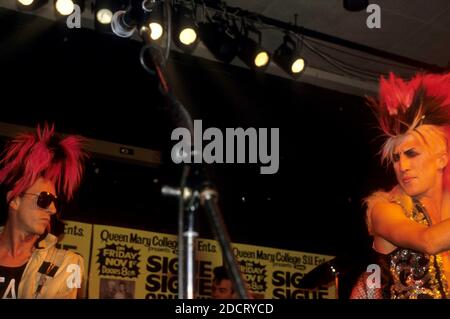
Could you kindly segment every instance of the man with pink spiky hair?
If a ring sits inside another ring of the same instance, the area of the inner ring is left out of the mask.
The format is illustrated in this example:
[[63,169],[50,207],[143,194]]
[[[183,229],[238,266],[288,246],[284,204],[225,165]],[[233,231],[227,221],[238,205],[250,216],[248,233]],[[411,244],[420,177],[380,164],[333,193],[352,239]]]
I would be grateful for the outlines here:
[[83,139],[77,136],[60,137],[55,134],[53,126],[45,125],[43,129],[38,126],[36,133],[22,133],[9,142],[0,161],[0,184],[3,191],[1,199],[5,207],[6,223],[0,230],[0,298],[76,298],[80,287],[84,268],[83,258],[75,253],[55,248],[58,238],[51,233],[52,223],[58,211],[60,201],[62,197],[70,200],[80,184],[83,173],[83,163],[86,157],[83,147]]
[[377,281],[373,274],[362,274],[352,293],[352,298],[377,298],[408,299],[449,298],[450,258],[450,176],[449,153],[450,129],[450,74],[418,74],[408,82],[392,74],[386,79],[382,78],[380,84],[380,94],[378,99],[369,99],[369,104],[375,111],[382,131],[386,137],[381,153],[382,159],[392,165],[397,179],[397,184],[390,192],[380,191],[374,193],[366,199],[367,208],[366,217],[369,232],[373,237],[373,248],[376,260],[380,270],[378,287],[374,285]]

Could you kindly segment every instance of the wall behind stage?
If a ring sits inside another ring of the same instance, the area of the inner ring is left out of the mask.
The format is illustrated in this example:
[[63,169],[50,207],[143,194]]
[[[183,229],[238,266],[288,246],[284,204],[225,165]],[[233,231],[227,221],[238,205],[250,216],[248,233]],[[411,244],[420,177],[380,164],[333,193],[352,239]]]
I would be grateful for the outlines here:
[[[85,263],[85,271],[82,289],[84,298],[95,299],[177,299],[177,237],[173,235],[104,225],[94,225],[66,220],[65,235],[58,246],[63,249],[69,249],[83,256]],[[332,256],[232,243],[233,251],[252,298],[257,299],[330,299],[335,298],[335,287],[333,282],[326,286],[321,286],[313,290],[300,289],[299,284],[304,275],[322,263],[332,259]],[[214,268],[223,264],[220,248],[216,241],[199,238],[196,244],[196,298],[211,298],[211,288]]]

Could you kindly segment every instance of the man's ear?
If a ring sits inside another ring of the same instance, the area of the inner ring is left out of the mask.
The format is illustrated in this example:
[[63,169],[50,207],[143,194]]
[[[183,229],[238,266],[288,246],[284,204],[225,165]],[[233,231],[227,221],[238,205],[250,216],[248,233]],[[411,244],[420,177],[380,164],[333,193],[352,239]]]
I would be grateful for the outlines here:
[[448,162],[448,154],[446,153],[441,154],[438,158],[438,167],[441,169],[443,169],[447,166]]
[[[19,196],[16,196],[10,201],[9,206],[10,207],[15,210],[17,210],[20,204],[20,200]],[[7,192],[7,197],[6,197],[7,199],[10,198],[11,194],[11,191]]]

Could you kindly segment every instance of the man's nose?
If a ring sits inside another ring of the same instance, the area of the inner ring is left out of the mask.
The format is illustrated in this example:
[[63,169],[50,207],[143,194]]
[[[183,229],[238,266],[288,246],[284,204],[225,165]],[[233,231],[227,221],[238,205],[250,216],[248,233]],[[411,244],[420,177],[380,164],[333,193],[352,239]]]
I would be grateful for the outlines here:
[[400,156],[399,163],[399,167],[400,171],[405,171],[409,169],[410,169],[410,163],[409,159],[405,156]]
[[54,202],[51,202],[50,206],[45,210],[51,215],[53,215],[57,213],[57,209]]

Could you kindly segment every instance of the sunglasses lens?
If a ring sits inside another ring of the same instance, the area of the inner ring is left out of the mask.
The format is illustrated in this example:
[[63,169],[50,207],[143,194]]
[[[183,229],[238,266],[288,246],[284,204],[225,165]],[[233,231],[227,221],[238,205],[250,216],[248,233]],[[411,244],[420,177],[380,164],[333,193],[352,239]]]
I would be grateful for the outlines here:
[[52,194],[45,192],[41,192],[43,193],[40,193],[37,200],[37,204],[40,208],[47,209],[48,209],[52,202],[56,203],[55,204],[56,207],[57,205],[56,199]]

